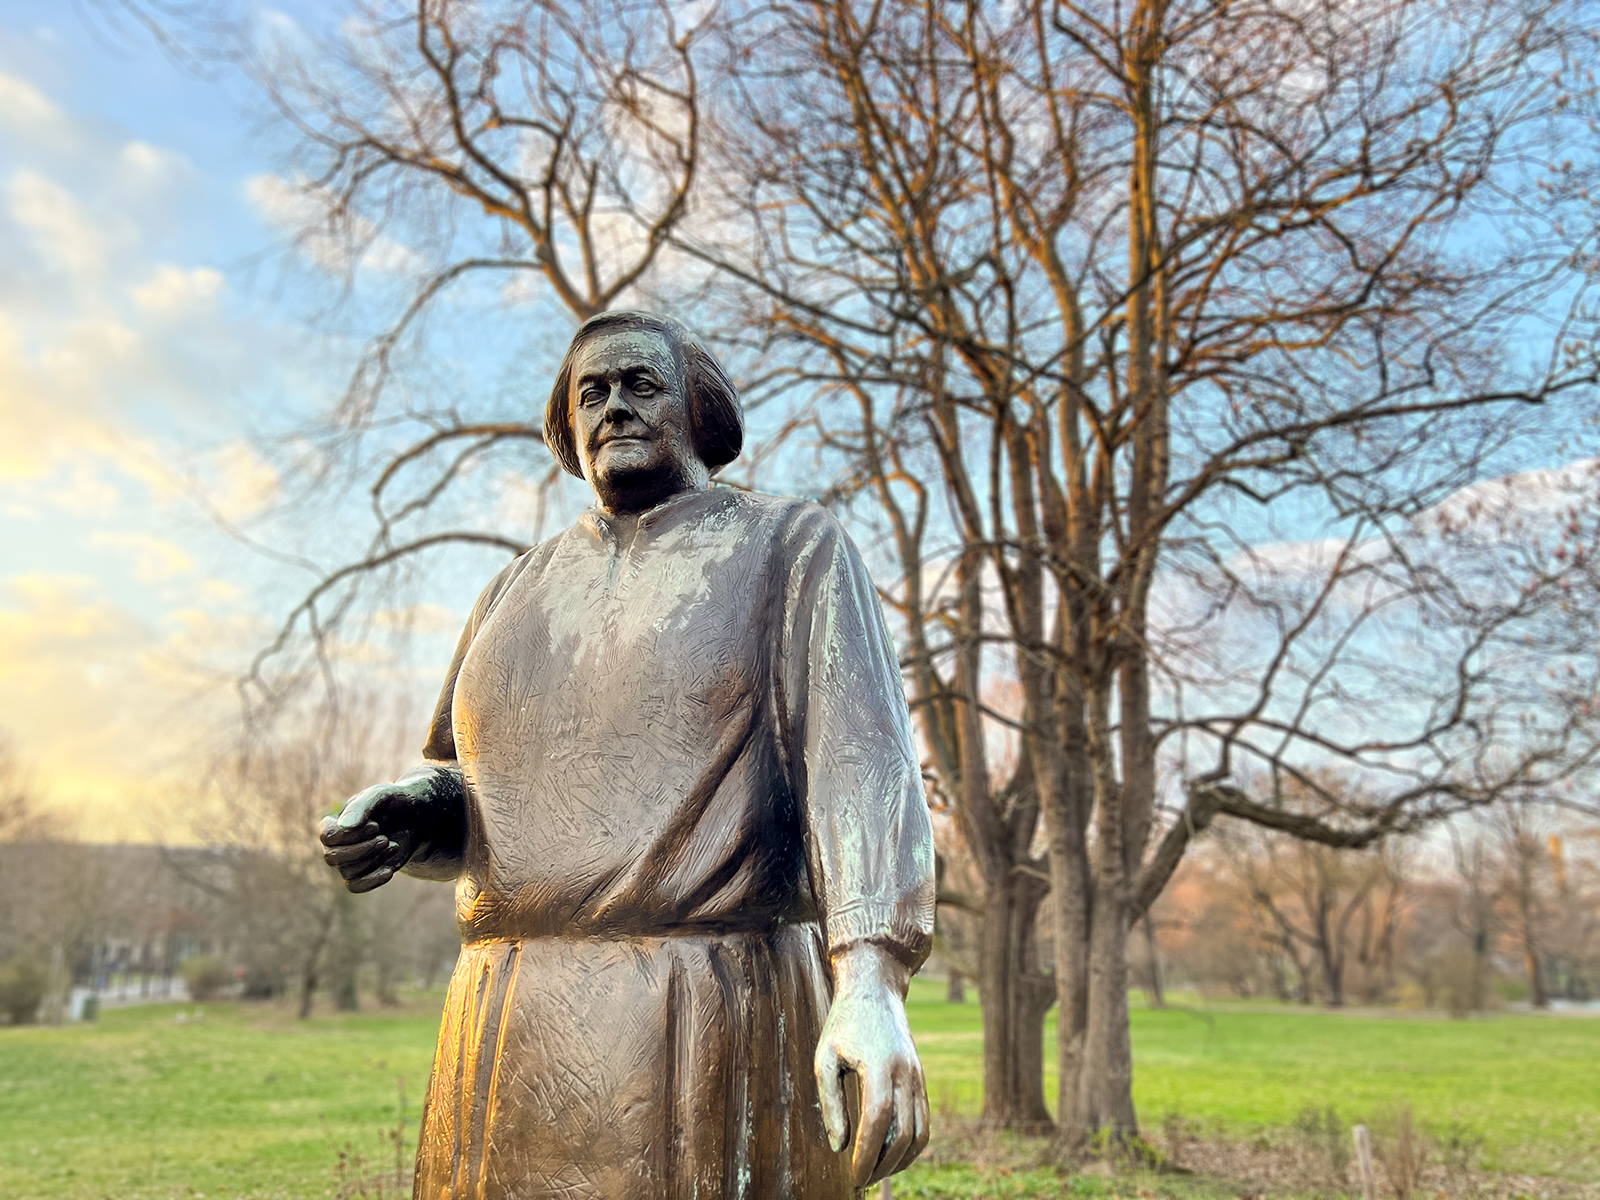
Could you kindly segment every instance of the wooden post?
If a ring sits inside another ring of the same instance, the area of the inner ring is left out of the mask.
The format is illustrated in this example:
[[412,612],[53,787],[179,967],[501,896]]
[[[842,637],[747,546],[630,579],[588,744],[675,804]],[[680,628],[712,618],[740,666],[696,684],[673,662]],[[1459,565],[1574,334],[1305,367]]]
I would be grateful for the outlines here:
[[891,1178],[886,1177],[881,1181],[880,1188],[880,1196],[881,1200],[893,1200],[893,1190]]
[[1377,1200],[1377,1191],[1373,1160],[1370,1132],[1365,1125],[1358,1124],[1352,1127],[1364,1200]]

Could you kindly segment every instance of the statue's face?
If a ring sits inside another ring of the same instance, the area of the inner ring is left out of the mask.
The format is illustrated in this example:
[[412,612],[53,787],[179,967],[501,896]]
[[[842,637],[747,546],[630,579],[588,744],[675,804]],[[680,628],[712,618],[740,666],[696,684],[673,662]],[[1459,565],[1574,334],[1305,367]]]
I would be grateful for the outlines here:
[[571,396],[576,450],[585,476],[608,509],[639,510],[694,486],[704,486],[706,472],[691,442],[688,393],[672,348],[661,336],[645,331],[619,331],[594,335],[580,345],[573,362]]

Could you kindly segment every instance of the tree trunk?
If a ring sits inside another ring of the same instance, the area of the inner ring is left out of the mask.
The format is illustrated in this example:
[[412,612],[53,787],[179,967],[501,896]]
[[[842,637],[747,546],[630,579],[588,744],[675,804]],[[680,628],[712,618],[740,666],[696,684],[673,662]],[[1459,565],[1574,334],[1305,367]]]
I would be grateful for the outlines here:
[[312,1014],[315,993],[318,985],[323,952],[330,938],[334,917],[334,909],[330,906],[324,915],[319,931],[307,951],[302,966],[298,1017],[302,1020],[309,1019]]
[[368,941],[361,912],[355,895],[341,888],[335,895],[334,912],[334,936],[332,940],[332,960],[330,967],[336,1008],[343,1012],[359,1011],[358,974]]
[[1342,955],[1337,952],[1325,936],[1318,947],[1320,954],[1326,991],[1326,1004],[1330,1007],[1342,1007],[1344,1004]]
[[1153,932],[1153,924],[1147,911],[1142,920],[1144,938],[1149,976],[1148,1001],[1150,1007],[1160,1009],[1165,1007],[1158,947]]
[[1541,967],[1534,909],[1532,873],[1526,864],[1526,854],[1524,854],[1517,898],[1523,956],[1530,992],[1530,1002],[1534,1008],[1548,1008],[1550,1001]]
[[1127,900],[1121,895],[1119,871],[1102,867],[1102,884],[1096,889],[1090,923],[1086,1025],[1070,1129],[1064,1131],[1069,1142],[1078,1147],[1102,1131],[1119,1141],[1138,1132],[1131,1092],[1132,1072],[1129,1022],[1127,942],[1131,929]]
[[1489,932],[1486,925],[1480,924],[1473,937],[1473,973],[1470,985],[1469,996],[1470,1011],[1482,1011],[1486,1006],[1486,985],[1488,961]]
[[1045,1132],[1052,1126],[1043,1092],[1043,1023],[1051,998],[1049,984],[1042,979],[1033,958],[1033,928],[1043,890],[1023,877],[989,889],[986,896],[978,979],[984,1030],[984,1126],[1033,1133]]
[[1550,1003],[1537,951],[1530,936],[1524,942],[1524,961],[1530,989],[1530,1002],[1534,1008],[1548,1008]]
[[947,1002],[955,1004],[961,1004],[965,1002],[965,977],[958,968],[950,967],[947,972]]
[[1088,861],[1081,830],[1072,818],[1057,813],[1049,822],[1052,914],[1054,930],[1056,995],[1058,1010],[1058,1133],[1062,1150],[1076,1149],[1085,1135],[1074,1117],[1082,1072],[1088,1013],[1088,963],[1090,902]]
[[315,993],[318,983],[317,954],[307,958],[302,971],[298,1017],[302,1020],[309,1019],[312,1014]]

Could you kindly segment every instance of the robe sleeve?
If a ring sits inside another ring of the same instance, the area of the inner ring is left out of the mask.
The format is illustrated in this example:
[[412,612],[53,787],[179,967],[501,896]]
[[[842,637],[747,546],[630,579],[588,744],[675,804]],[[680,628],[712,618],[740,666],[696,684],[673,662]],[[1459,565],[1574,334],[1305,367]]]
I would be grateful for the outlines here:
[[789,769],[803,816],[812,889],[821,913],[830,957],[860,942],[876,943],[915,971],[931,949],[935,898],[934,849],[929,815],[897,659],[878,598],[858,552],[838,523],[822,509],[808,504],[790,528],[780,709]]
[[466,655],[501,595],[521,571],[535,552],[530,551],[516,559],[499,573],[479,597],[460,637],[438,699],[423,751],[427,766],[455,766],[457,762],[453,720],[453,703],[457,681]]

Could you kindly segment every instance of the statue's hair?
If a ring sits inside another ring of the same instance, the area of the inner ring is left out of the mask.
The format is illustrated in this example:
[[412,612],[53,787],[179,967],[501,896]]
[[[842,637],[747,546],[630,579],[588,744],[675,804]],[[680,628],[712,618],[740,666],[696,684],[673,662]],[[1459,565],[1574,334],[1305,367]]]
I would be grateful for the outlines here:
[[570,390],[576,352],[585,341],[596,334],[633,331],[652,332],[662,337],[674,351],[687,392],[691,442],[708,471],[714,471],[737,458],[743,446],[743,414],[736,388],[718,362],[697,336],[676,320],[635,311],[619,310],[597,314],[584,322],[576,332],[561,362],[546,409],[543,427],[544,442],[569,474],[584,477],[575,446],[572,401]]

